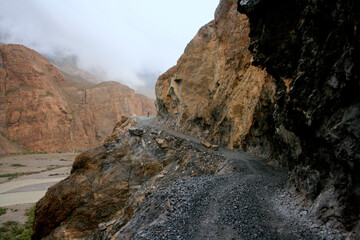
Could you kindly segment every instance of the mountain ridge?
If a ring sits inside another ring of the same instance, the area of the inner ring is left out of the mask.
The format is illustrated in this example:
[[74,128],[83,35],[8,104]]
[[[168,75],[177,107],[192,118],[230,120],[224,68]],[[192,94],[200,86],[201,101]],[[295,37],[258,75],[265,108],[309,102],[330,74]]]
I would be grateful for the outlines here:
[[[122,115],[147,115],[147,108],[155,112],[153,101],[144,96],[136,95],[134,90],[115,82],[95,84],[87,81],[67,77],[45,58],[33,50],[20,45],[2,45],[0,49],[1,53],[0,65],[1,109],[0,124],[1,134],[9,140],[3,140],[7,147],[12,142],[16,142],[25,149],[32,152],[76,151],[94,147],[101,143],[111,131],[114,124],[120,120]],[[2,152],[6,153],[7,149],[2,148]]]

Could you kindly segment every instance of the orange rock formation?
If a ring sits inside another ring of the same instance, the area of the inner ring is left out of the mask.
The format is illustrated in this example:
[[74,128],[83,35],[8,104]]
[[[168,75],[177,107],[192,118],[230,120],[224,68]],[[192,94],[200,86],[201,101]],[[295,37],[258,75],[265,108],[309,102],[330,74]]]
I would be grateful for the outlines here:
[[252,55],[248,49],[249,43],[249,25],[248,18],[237,11],[237,1],[222,1],[215,13],[215,20],[201,28],[196,36],[187,46],[184,53],[178,61],[176,66],[169,70],[159,78],[156,85],[157,105],[159,115],[166,120],[171,119],[170,123],[179,130],[191,132],[195,135],[202,136],[211,141],[233,148],[238,148],[252,126],[256,106],[262,98],[258,97],[266,91],[268,95],[275,95],[275,85],[271,76],[265,71],[251,65]]
[[36,52],[21,45],[2,45],[0,49],[0,132],[0,154],[9,152],[9,145],[17,144],[21,147],[33,152],[48,152],[81,150],[94,147],[101,143],[111,131],[115,123],[119,121],[122,115],[146,115],[149,108],[155,114],[154,101],[144,96],[136,94],[134,90],[115,82],[104,82],[96,85],[88,82],[83,82],[66,77],[52,64],[45,58]]

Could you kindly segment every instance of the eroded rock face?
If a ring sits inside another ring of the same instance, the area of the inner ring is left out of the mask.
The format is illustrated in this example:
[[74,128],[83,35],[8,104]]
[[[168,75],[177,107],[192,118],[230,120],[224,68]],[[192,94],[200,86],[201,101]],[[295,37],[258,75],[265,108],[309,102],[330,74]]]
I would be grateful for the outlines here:
[[251,40],[250,49],[254,55],[254,64],[266,68],[268,72],[277,79],[276,100],[273,112],[269,112],[263,116],[272,120],[276,134],[269,134],[261,126],[252,128],[253,145],[258,145],[260,136],[268,139],[276,157],[290,168],[292,181],[311,199],[315,199],[313,213],[330,225],[341,226],[350,230],[359,222],[360,204],[360,194],[358,190],[360,186],[359,172],[360,168],[360,105],[359,101],[360,37],[358,29],[360,20],[360,4],[355,1],[270,1],[239,1],[239,10],[249,16],[251,29],[250,34]]
[[38,152],[49,152],[82,150],[96,146],[103,141],[111,131],[115,123],[120,121],[122,115],[146,115],[149,108],[154,114],[155,110],[153,101],[143,96],[137,94],[131,89],[118,83],[111,82],[96,84],[77,82],[71,81],[60,72],[46,59],[34,51],[19,45],[1,45],[0,50],[0,132],[2,136],[0,140],[0,153],[7,153],[12,150],[9,146],[17,144],[29,151]]
[[236,2],[223,0],[216,11],[215,20],[202,28],[190,43],[176,65],[159,78],[156,87],[158,115],[169,125],[179,130],[189,132],[213,142],[233,148],[238,148],[275,159],[289,170],[291,182],[303,193],[312,205],[312,213],[331,226],[353,230],[359,219],[360,207],[359,194],[360,180],[358,176],[360,165],[360,131],[359,74],[360,64],[359,35],[360,9],[358,1],[274,1],[262,0],[238,1],[238,10],[250,18],[250,30],[248,17],[235,12]]
[[158,115],[178,130],[189,132],[195,135],[203,137],[210,141],[232,148],[238,148],[242,146],[242,142],[249,132],[252,125],[257,105],[261,102],[272,104],[275,92],[275,84],[272,78],[265,71],[251,65],[252,56],[248,48],[250,43],[249,34],[249,23],[247,17],[237,12],[236,2],[231,0],[222,0],[215,14],[215,20],[201,28],[193,40],[187,46],[184,53],[178,61],[177,65],[166,72],[158,80],[156,86],[157,103]]

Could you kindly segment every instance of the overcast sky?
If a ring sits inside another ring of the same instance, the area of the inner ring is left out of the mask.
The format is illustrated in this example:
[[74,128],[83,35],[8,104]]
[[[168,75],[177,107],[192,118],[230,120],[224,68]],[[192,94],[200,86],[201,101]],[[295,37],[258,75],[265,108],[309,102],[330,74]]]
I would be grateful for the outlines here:
[[104,79],[121,81],[132,88],[153,88],[156,80],[153,76],[164,72],[174,65],[183,52],[187,44],[195,35],[200,27],[212,20],[219,0],[119,0],[0,0],[0,42],[22,44],[44,54],[52,55],[58,52],[77,55],[79,67],[104,73]]

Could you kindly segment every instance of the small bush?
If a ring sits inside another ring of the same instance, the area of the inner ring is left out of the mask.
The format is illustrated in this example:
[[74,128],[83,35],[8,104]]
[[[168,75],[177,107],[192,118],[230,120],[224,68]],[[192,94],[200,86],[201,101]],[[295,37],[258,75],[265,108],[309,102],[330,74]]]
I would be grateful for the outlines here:
[[1,208],[0,206],[0,216],[6,214],[7,210],[7,208]]
[[12,167],[22,167],[26,166],[26,165],[15,163],[16,164],[11,164]]
[[35,213],[35,206],[33,206],[33,207],[27,210],[25,214],[27,216],[27,220],[25,224],[21,226],[18,222],[12,221],[5,222],[0,229],[0,239],[3,240],[31,240],[33,221],[34,223]]

